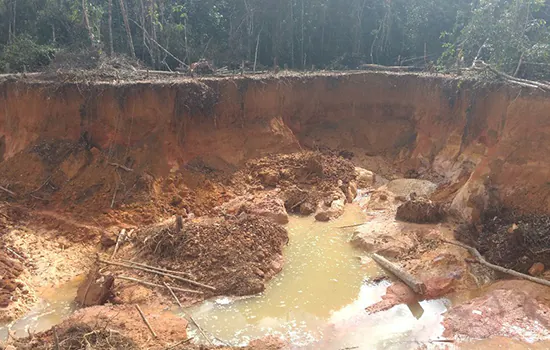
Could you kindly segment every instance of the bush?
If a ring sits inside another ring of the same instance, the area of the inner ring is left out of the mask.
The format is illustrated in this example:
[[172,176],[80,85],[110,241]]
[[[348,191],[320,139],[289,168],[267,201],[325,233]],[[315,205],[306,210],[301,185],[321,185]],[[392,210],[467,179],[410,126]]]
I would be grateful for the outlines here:
[[3,49],[0,55],[0,70],[6,72],[12,72],[35,71],[49,64],[55,55],[55,50],[52,46],[46,45],[41,45],[36,43],[28,36],[23,35],[18,37],[12,42],[6,45]]

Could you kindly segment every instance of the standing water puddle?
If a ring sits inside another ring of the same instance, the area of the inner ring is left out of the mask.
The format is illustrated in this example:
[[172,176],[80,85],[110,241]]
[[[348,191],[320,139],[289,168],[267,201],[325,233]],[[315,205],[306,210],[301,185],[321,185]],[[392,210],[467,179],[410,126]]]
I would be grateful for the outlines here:
[[[440,321],[449,304],[446,299],[435,300],[412,305],[399,305],[390,310],[371,315],[366,314],[364,308],[380,300],[390,282],[373,283],[372,280],[384,272],[374,262],[362,263],[360,257],[366,254],[352,248],[349,242],[349,234],[354,230],[337,228],[363,222],[366,217],[357,205],[349,205],[342,217],[329,223],[316,222],[312,217],[291,217],[288,226],[290,241],[284,252],[285,262],[282,272],[269,282],[264,292],[258,295],[244,298],[220,298],[209,300],[187,309],[205,331],[232,345],[246,345],[250,340],[270,335],[280,336],[295,348],[318,349],[411,349],[440,336],[443,330]],[[21,319],[0,328],[0,339],[6,339],[9,326],[16,337],[26,336],[29,330],[34,333],[46,330],[59,323],[76,309],[73,303],[77,288],[83,277],[81,277],[68,283],[44,291],[41,295],[41,301]],[[204,341],[194,330],[190,330],[191,336]]]
[[67,316],[76,310],[76,306],[74,302],[78,287],[83,280],[83,275],[72,280],[57,287],[45,289],[40,295],[40,301],[23,317],[15,321],[0,327],[0,340],[6,340],[8,335],[8,329],[10,329],[15,337],[24,337],[28,336],[30,332],[34,333],[48,330],[53,326],[58,324]]
[[264,292],[255,296],[235,299],[219,298],[206,301],[188,310],[205,331],[232,345],[244,345],[253,339],[271,335],[278,336],[286,340],[296,348],[329,349],[353,348],[358,349],[404,349],[418,347],[418,343],[435,339],[442,334],[441,314],[447,310],[449,302],[444,299],[430,301],[410,306],[401,305],[375,315],[368,315],[364,308],[380,300],[390,282],[374,283],[370,281],[383,272],[373,261],[363,265],[359,257],[364,254],[352,247],[349,242],[349,231],[337,227],[364,222],[365,216],[357,205],[349,205],[342,217],[329,223],[316,222],[312,217],[291,217],[288,226],[290,241],[284,252],[285,262],[282,272],[269,282]]

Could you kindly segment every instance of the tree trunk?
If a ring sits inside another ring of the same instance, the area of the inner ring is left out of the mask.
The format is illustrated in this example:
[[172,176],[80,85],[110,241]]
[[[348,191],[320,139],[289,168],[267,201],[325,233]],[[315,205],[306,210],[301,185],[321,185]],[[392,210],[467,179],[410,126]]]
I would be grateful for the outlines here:
[[[149,12],[151,25],[152,38],[154,41],[158,43],[158,42],[155,19],[155,2],[154,0],[150,0],[150,14]],[[159,67],[155,64],[160,61],[160,51],[158,47],[159,46],[155,46],[154,53],[153,67],[157,68]]]
[[109,41],[109,53],[111,57],[114,53],[113,35],[112,28],[112,0],[108,0],[108,21]]
[[304,7],[304,0],[301,0],[301,59],[301,63],[302,69],[305,69],[306,61],[306,59],[304,49],[304,16],[305,12]]
[[131,57],[133,58],[137,57],[135,55],[135,51],[133,43],[132,36],[129,23],[128,18],[127,12],[125,7],[124,0],[119,0],[119,2],[124,23],[126,32],[127,33],[128,43],[129,48]]
[[13,0],[13,17],[12,34],[12,39],[14,39],[16,35],[16,16],[17,12],[16,10],[17,0]]
[[184,36],[185,46],[186,56],[184,60],[188,65],[190,68],[191,66],[191,58],[189,52],[188,42],[187,23],[187,15],[184,19]]
[[86,0],[82,0],[82,4],[81,2],[84,20],[85,25],[89,35],[90,43],[93,47],[94,43],[94,36],[92,30],[90,26],[87,10],[87,5]]
[[263,25],[258,33],[255,50],[254,63],[253,67],[253,71],[256,72],[257,61],[259,45],[260,41],[260,36],[263,29]]
[[294,0],[290,0],[290,21],[291,41],[291,68],[295,69],[294,40],[294,14],[293,5]]
[[[143,29],[142,32],[142,41],[143,45],[147,50],[151,58],[151,60],[153,56],[151,50],[150,45],[147,44],[147,37],[145,27],[146,29],[145,18],[145,6],[143,0],[140,0],[140,22]],[[144,61],[145,57],[145,53],[143,52],[142,52],[142,58]]]

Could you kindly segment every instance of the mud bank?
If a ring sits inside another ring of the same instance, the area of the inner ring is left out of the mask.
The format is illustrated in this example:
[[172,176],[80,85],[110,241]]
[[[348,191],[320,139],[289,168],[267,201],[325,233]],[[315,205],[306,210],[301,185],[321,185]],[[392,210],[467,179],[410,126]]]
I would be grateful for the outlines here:
[[335,149],[354,156],[354,161],[382,174],[391,166],[404,173],[412,169],[421,174],[428,173],[449,187],[444,195],[452,199],[453,206],[463,217],[477,220],[481,211],[496,199],[507,207],[529,212],[550,212],[550,188],[547,183],[549,161],[545,155],[550,147],[548,140],[550,101],[543,92],[501,85],[489,85],[441,76],[376,73],[366,73],[244,78],[218,78],[195,80],[175,80],[168,82],[96,83],[84,85],[21,80],[3,82],[0,87],[0,159],[5,161],[43,140],[60,139],[85,142],[87,146],[109,151],[119,163],[131,162],[133,168],[145,170],[153,176],[164,176],[171,170],[191,165],[226,170],[242,164],[245,160],[270,153],[294,151],[302,147]]
[[[184,306],[218,295],[249,295],[259,293],[283,267],[282,249],[288,242],[287,232],[279,225],[289,223],[289,214],[312,215],[315,221],[332,221],[344,213],[344,204],[356,199],[366,214],[364,223],[340,233],[353,236],[352,243],[366,254],[381,253],[420,279],[427,288],[420,300],[437,298],[452,292],[469,292],[496,277],[470,261],[466,250],[441,243],[441,239],[452,240],[455,217],[477,224],[495,204],[515,212],[533,215],[549,212],[548,208],[546,119],[550,105],[544,93],[497,84],[489,85],[448,77],[405,74],[357,73],[343,74],[296,75],[117,82],[72,83],[14,78],[0,83],[0,270],[11,271],[0,279],[0,317],[6,320],[18,319],[38,298],[39,289],[93,271],[79,290],[83,305],[111,304],[82,309],[82,313],[125,310],[124,314],[136,316],[132,304],[141,303],[154,313],[175,303],[167,285],[175,287]],[[373,314],[419,298],[407,288],[393,285],[379,303],[360,306]],[[447,322],[457,334],[463,334],[463,316],[469,314],[467,305]],[[500,224],[501,230],[529,228],[514,218]]]

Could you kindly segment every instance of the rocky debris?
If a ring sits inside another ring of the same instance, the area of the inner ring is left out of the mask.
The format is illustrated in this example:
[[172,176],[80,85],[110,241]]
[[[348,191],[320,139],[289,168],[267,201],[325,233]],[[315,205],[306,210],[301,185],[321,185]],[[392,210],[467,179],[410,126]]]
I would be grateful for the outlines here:
[[314,213],[316,208],[315,207],[312,203],[308,202],[304,202],[306,203],[302,203],[299,207],[299,213],[302,215],[306,216],[310,215]]
[[259,201],[255,201],[249,212],[254,215],[262,216],[267,218],[278,224],[284,225],[288,223],[289,221],[288,215],[284,205],[284,203],[281,199],[274,197],[264,197]]
[[334,192],[349,191],[350,200],[353,195],[355,186],[351,182],[355,180],[356,175],[354,166],[351,162],[341,157],[314,152],[301,152],[297,153],[274,155],[248,161],[245,166],[232,177],[232,182],[237,186],[241,184],[244,192],[254,187],[269,188],[277,187],[283,190],[281,195],[288,213],[299,213],[303,215],[308,215],[314,212],[321,201],[325,201]]
[[390,181],[380,189],[385,189],[391,192],[396,196],[403,196],[407,198],[409,197],[411,193],[415,193],[417,197],[423,197],[428,198],[437,188],[436,184],[427,180],[413,179],[398,179]]
[[454,307],[446,313],[443,324],[445,328],[444,337],[463,336],[478,339],[484,339],[498,336],[502,336],[532,342],[550,337],[550,308],[546,305],[531,297],[522,290],[497,289],[491,291],[484,295],[468,302]]
[[399,206],[396,213],[396,219],[403,221],[417,223],[436,223],[441,221],[445,216],[445,212],[441,204],[433,202],[424,198],[418,198],[407,201]]
[[75,300],[75,302],[82,306],[86,307],[105,304],[113,295],[114,276],[101,274],[97,268],[90,271],[90,272],[84,282],[79,286]]
[[391,211],[395,210],[396,206],[395,199],[392,193],[384,189],[380,189],[372,192],[367,198],[362,200],[360,203],[361,206],[368,211]]
[[257,174],[262,184],[266,185],[264,186],[274,187],[278,184],[281,177],[281,174],[275,169],[266,169]]
[[354,181],[350,181],[348,185],[349,186],[344,186],[343,192],[344,191],[346,197],[346,201],[349,203],[352,203],[355,199],[357,196],[358,190],[357,183]]
[[422,281],[426,287],[426,292],[421,295],[417,294],[403,282],[399,281],[392,284],[387,288],[386,293],[382,298],[382,300],[366,308],[367,313],[374,313],[384,311],[400,304],[411,304],[423,300],[436,299],[452,291],[454,279],[450,278],[431,278]]
[[[263,291],[266,282],[282,269],[282,248],[288,241],[288,234],[284,228],[263,217],[252,215],[242,214],[238,217],[216,218],[201,218],[184,221],[181,231],[175,232],[173,222],[147,227],[136,232],[135,251],[127,252],[133,256],[136,250],[139,254],[133,259],[151,266],[155,266],[170,270],[183,271],[198,282],[215,287],[216,291],[205,291],[205,296],[214,295],[249,295]],[[176,280],[170,284],[184,288],[191,287]],[[162,281],[154,281],[152,276],[150,282],[162,284]]]
[[100,241],[101,244],[104,249],[107,249],[116,245],[117,237],[117,236],[114,232],[106,231],[102,234]]
[[416,302],[420,297],[412,291],[407,285],[402,282],[395,282],[386,289],[386,294],[382,296],[382,300],[366,308],[367,313],[371,314],[387,310],[397,305],[402,304],[407,304]]
[[367,188],[371,187],[374,183],[375,179],[375,177],[374,173],[368,170],[359,167],[355,167],[355,170],[357,185],[358,188]]
[[340,191],[334,192],[328,196],[325,200],[320,202],[317,208],[315,215],[315,219],[318,221],[329,221],[336,218],[340,217],[343,213],[346,200],[345,195]]
[[389,258],[397,258],[405,255],[415,247],[416,242],[411,235],[402,235],[396,236],[389,233],[382,233],[371,230],[366,231],[362,230],[359,230],[354,233],[350,242],[356,248],[372,253],[377,253]]
[[289,220],[284,201],[279,198],[279,193],[271,191],[270,192],[260,193],[255,196],[250,195],[240,196],[233,199],[214,209],[214,212],[227,215],[237,216],[243,213],[256,215],[268,218],[274,222],[282,225],[287,224]]
[[532,276],[539,276],[543,274],[545,270],[545,268],[544,264],[540,263],[536,262],[538,263],[533,264],[529,270],[528,269],[528,273]]

